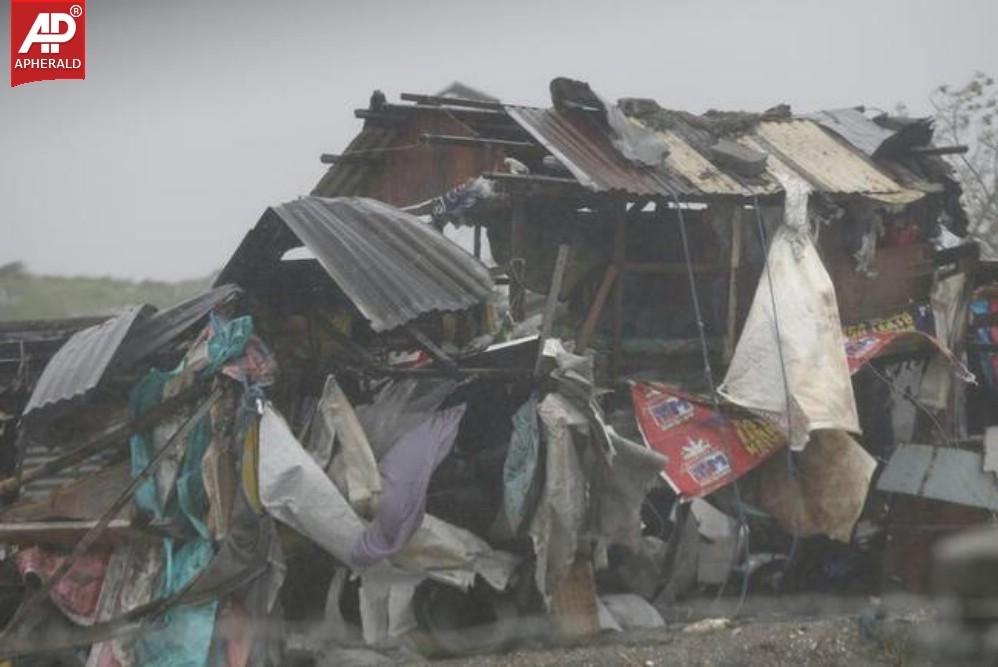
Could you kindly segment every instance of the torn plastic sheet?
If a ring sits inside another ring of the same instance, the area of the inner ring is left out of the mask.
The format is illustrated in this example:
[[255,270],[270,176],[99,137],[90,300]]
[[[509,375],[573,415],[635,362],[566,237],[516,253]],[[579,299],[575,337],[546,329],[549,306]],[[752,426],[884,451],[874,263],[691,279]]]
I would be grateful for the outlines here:
[[422,424],[403,436],[381,460],[379,466],[382,482],[382,493],[377,510],[371,522],[352,550],[352,562],[362,567],[394,555],[405,545],[420,526],[426,508],[426,495],[430,479],[434,471],[451,450],[457,435],[459,424],[465,413],[466,405],[462,404],[433,414]]
[[538,398],[534,393],[512,416],[513,430],[503,469],[503,506],[511,530],[515,533],[525,518],[527,497],[533,484],[536,472],[540,448],[540,431],[537,413]]
[[636,550],[641,537],[641,508],[648,492],[656,482],[666,462],[666,457],[642,444],[632,442],[613,433],[616,454],[611,461],[597,460],[594,464],[593,483],[591,493],[593,505],[591,530],[603,545],[620,544]]
[[645,443],[666,458],[661,473],[675,492],[685,498],[701,497],[731,483],[759,465],[785,445],[785,437],[774,425],[739,408],[722,404],[723,413],[719,415],[708,401],[682,392],[670,385],[649,382],[632,384],[631,390],[636,419]]
[[494,549],[486,542],[472,533],[427,514],[423,519],[422,524],[405,547],[390,560],[393,565],[410,572],[422,573],[439,582],[466,589],[473,583],[476,575],[480,576],[496,590],[505,590],[514,570],[520,559],[512,554]]
[[282,416],[268,403],[260,420],[259,431],[259,491],[262,504],[273,517],[307,537],[344,563],[349,563],[352,547],[364,531],[364,525],[342,494],[295,437]]
[[788,461],[781,457],[772,458],[761,470],[758,479],[758,503],[788,532],[800,537],[822,534],[847,544],[865,503],[876,462],[849,434],[841,431],[818,431],[809,446],[794,459],[794,470],[789,469]]
[[[158,589],[163,567],[163,553],[162,546],[131,542],[117,548],[110,559],[96,617],[97,622],[107,622],[150,602]],[[92,646],[85,667],[131,667],[137,664],[131,640],[115,638],[96,643]]]
[[348,399],[333,375],[329,375],[326,381],[322,396],[317,407],[318,423],[328,439],[328,444],[322,443],[321,450],[332,449],[332,435],[339,441],[339,448],[333,456],[329,471],[341,492],[345,494],[352,507],[363,516],[371,516],[377,507],[382,488],[378,466],[366,435]]
[[[278,520],[310,539],[342,562],[353,566],[350,553],[365,529],[365,525],[333,483],[298,442],[281,415],[268,404],[260,421],[259,474],[260,496],[265,509]],[[469,532],[425,514],[420,527],[405,546],[386,563],[377,567],[394,567],[463,588],[469,587],[477,573],[498,589],[505,587],[518,559],[503,552],[495,551],[485,542]]]
[[[98,610],[98,604],[104,584],[111,553],[101,549],[85,553],[74,561],[68,571],[50,592],[49,597],[62,613],[75,623],[86,626],[94,623]],[[26,580],[34,578],[43,584],[62,564],[66,556],[57,554],[41,547],[36,546],[18,551],[16,558],[17,569]]]
[[[217,599],[200,604],[173,607],[164,612],[162,623],[151,626],[133,643],[137,662],[144,667],[199,667],[205,664],[211,644],[217,607]],[[163,581],[160,592],[161,597],[169,597],[182,589],[207,566],[214,554],[212,543],[208,540],[194,540],[173,551],[168,548]]]
[[743,542],[743,535],[736,520],[720,511],[705,500],[696,499],[691,502],[691,512],[697,523],[699,535],[697,554],[697,578],[699,583],[709,585],[721,585],[726,581],[731,570],[742,552]]
[[575,558],[580,530],[584,524],[587,507],[587,477],[573,438],[572,430],[588,430],[588,419],[567,399],[555,392],[545,397],[538,407],[545,443],[545,477],[542,495],[530,526],[530,534],[536,555],[535,580],[537,587],[547,602],[558,580],[570,569]]
[[401,552],[391,559],[390,565],[381,563],[364,571],[361,576],[361,609],[364,640],[371,645],[381,645],[416,627],[412,604],[415,587],[428,578],[466,591],[474,584],[476,576],[480,576],[489,586],[498,591],[505,590],[520,559],[512,554],[494,550],[485,542],[470,532],[440,520],[430,515],[426,515],[420,528]]
[[[792,449],[800,450],[806,445],[811,431],[833,429],[856,433],[860,431],[834,287],[809,236],[784,225],[776,233],[747,318],[723,383],[717,391],[728,400],[751,410],[774,422],[787,436]],[[792,212],[788,200],[787,219]]]
[[372,403],[356,407],[356,413],[376,459],[380,460],[402,436],[425,422],[439,407],[457,386],[457,381],[448,379],[408,378],[390,382],[383,387]]
[[369,571],[361,577],[361,585],[359,590],[361,619],[364,641],[371,646],[379,646],[399,637],[416,628],[417,625],[412,603],[416,586],[426,577],[404,572],[377,572]]

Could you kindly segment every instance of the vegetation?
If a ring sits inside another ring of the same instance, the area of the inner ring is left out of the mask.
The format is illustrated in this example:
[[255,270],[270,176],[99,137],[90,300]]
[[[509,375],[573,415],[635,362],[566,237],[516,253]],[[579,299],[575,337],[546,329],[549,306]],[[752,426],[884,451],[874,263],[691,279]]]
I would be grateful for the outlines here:
[[940,85],[929,97],[936,113],[937,143],[947,142],[969,145],[969,153],[951,158],[964,191],[963,203],[970,220],[970,234],[982,243],[987,254],[998,257],[998,90],[994,77],[978,72],[963,86]]
[[37,275],[28,271],[20,261],[0,266],[0,321],[59,318],[112,314],[125,305],[147,303],[160,308],[171,305],[197,293],[210,285],[213,276],[173,283],[154,281],[134,281],[103,277],[68,277]]

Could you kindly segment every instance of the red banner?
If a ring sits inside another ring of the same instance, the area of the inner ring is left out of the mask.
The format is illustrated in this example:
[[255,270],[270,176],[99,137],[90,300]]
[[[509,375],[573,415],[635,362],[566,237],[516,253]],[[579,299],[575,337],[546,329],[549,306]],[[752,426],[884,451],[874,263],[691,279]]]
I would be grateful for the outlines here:
[[638,424],[646,444],[668,458],[662,474],[677,494],[687,498],[701,497],[729,484],[757,466],[785,444],[784,436],[771,424],[729,405],[722,405],[723,414],[719,414],[708,401],[683,393],[674,387],[659,383],[634,383],[632,387],[632,397]]

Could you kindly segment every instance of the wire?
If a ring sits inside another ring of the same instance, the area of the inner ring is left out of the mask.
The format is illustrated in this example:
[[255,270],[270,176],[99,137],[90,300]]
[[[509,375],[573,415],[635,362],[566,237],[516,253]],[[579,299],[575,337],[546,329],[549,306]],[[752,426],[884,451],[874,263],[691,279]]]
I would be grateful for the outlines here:
[[[697,323],[704,364],[704,372],[716,414],[723,418],[713,373],[695,278],[682,206],[676,195],[671,194],[676,207],[692,302]],[[738,527],[732,550],[732,566],[728,571],[715,599],[715,605],[726,589],[733,570],[734,563],[742,546],[742,539],[744,535],[744,550],[747,555],[750,551],[750,538],[739,484],[736,478],[732,483],[735,499],[735,505],[738,516]],[[738,603],[732,615],[737,616],[740,612],[747,596],[749,579],[747,573],[743,578]]]

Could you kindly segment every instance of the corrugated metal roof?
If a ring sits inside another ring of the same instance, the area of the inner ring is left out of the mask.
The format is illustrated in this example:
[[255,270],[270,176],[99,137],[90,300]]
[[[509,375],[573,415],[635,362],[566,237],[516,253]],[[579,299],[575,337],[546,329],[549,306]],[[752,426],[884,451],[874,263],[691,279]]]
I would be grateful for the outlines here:
[[237,285],[225,284],[196,295],[180,303],[158,312],[150,317],[137,323],[122,345],[115,362],[126,366],[160,349],[204,318],[215,308],[239,294],[241,290]]
[[[338,287],[353,303],[376,331],[385,331],[399,326],[427,312],[462,310],[484,301],[493,291],[493,282],[486,267],[468,253],[416,217],[387,204],[369,198],[334,198],[306,197],[270,208],[240,246],[219,277],[220,281],[243,282],[260,270],[260,262],[277,261],[289,247],[304,244],[313,254]],[[299,241],[289,246],[281,237],[279,226],[286,226]]]
[[160,349],[205,316],[218,305],[231,298],[240,291],[238,286],[229,284],[214,288],[157,313],[152,306],[130,306],[117,316],[78,332],[68,339],[51,358],[39,377],[23,414],[28,414],[44,407],[80,398],[98,386],[111,364],[127,366]]
[[75,334],[52,356],[38,380],[23,413],[27,415],[35,410],[80,397],[97,386],[125,338],[137,321],[148,316],[151,306],[130,306],[117,316],[109,319],[101,324],[90,327]]
[[598,192],[619,191],[639,196],[701,195],[702,191],[680,173],[671,170],[642,168],[625,159],[614,146],[604,130],[586,112],[564,112],[552,109],[506,106],[507,112],[516,122],[560,161],[585,188]]
[[661,169],[641,168],[628,161],[615,149],[605,131],[590,117],[583,113],[521,107],[507,107],[508,114],[564,164],[583,186],[594,191],[620,191],[639,196],[671,196],[675,194],[682,197],[773,195],[781,190],[773,173],[782,169],[797,173],[822,192],[849,194],[874,194],[911,201],[921,196],[897,183],[859,152],[829,134],[811,120],[763,121],[758,123],[752,133],[739,139],[744,145],[763,152],[779,163],[767,169],[765,176],[752,181],[727,172],[714,163],[676,132],[669,130],[658,132],[671,149]]
[[769,160],[777,160],[786,168],[806,179],[818,191],[836,194],[867,194],[896,195],[913,200],[919,198],[922,194],[907,190],[889,177],[859,152],[832,136],[812,121],[803,119],[781,121],[764,121],[759,123],[751,135],[743,137],[739,140],[745,145],[769,154]]
[[804,116],[818,123],[823,127],[835,133],[868,156],[872,158],[886,141],[895,135],[895,132],[882,127],[869,118],[860,110],[853,108],[826,110]]
[[701,192],[706,195],[727,195],[744,196],[772,194],[781,191],[778,182],[768,176],[751,181],[728,174],[714,164],[673,131],[659,132],[670,148],[670,152],[665,161],[665,169],[681,174]]

